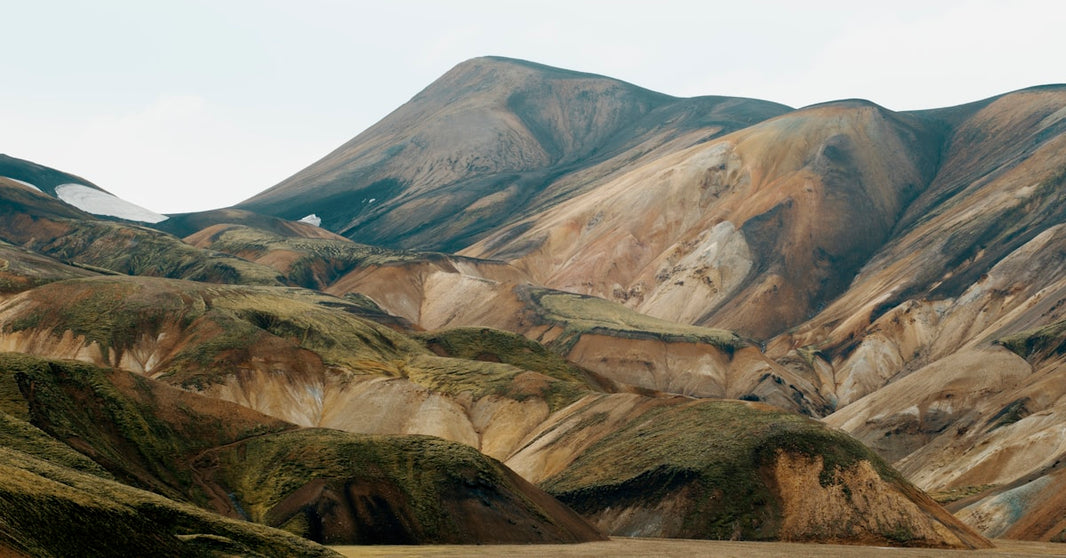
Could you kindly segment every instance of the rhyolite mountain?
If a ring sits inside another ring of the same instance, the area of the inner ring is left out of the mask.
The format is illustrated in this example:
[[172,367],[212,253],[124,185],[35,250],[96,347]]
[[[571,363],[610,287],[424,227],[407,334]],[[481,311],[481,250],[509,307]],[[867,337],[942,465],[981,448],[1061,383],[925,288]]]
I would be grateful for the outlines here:
[[[1066,208],[1066,85],[1032,88],[957,107],[898,113],[859,99],[795,109],[759,100],[712,97],[677,99],[608,78],[501,58],[478,58],[459,65],[387,117],[314,165],[233,208],[174,216],[151,225],[87,214],[20,175],[0,179],[0,348],[27,356],[6,358],[12,431],[51,441],[51,453],[18,458],[19,475],[40,475],[35,459],[225,515],[276,527],[319,541],[573,541],[615,535],[792,540],[982,548],[990,536],[1065,541],[1062,463],[1066,460]],[[202,523],[172,536],[268,548]],[[416,504],[430,493],[462,524],[441,527]],[[481,506],[511,510],[489,530]],[[411,474],[434,462],[452,473],[433,478]],[[133,521],[151,521],[134,505]],[[203,431],[220,419],[229,429]]]
[[457,66],[391,114],[320,161],[236,207],[295,220],[313,214],[321,218],[323,227],[359,242],[389,247],[453,251],[464,247],[521,214],[555,205],[643,161],[681,149],[786,112],[789,108],[772,102],[726,97],[674,98],[609,78],[502,58],[477,58]]

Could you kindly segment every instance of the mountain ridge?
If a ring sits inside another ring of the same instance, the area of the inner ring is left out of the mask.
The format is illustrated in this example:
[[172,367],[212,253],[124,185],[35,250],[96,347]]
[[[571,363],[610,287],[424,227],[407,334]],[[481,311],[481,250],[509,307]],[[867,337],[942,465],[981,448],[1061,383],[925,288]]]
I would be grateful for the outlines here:
[[[660,116],[642,123],[648,115],[664,110],[682,123],[691,121],[700,126],[733,126],[788,108],[763,101],[716,98],[677,99],[608,78],[496,58],[474,58],[455,67],[401,107],[301,173],[236,206],[270,214],[272,207],[284,212],[283,217],[296,220],[301,212],[321,214],[326,226],[354,239],[395,247],[410,247],[412,243],[401,238],[423,239],[422,249],[449,250],[460,246],[464,238],[482,233],[486,225],[460,224],[458,231],[436,222],[426,225],[434,234],[396,224],[375,224],[384,212],[408,214],[415,209],[449,218],[457,208],[478,212],[479,219],[495,223],[508,211],[538,198],[546,186],[573,172],[572,161],[609,157],[622,153],[653,149],[678,134],[677,129],[655,130],[664,119]],[[339,217],[328,202],[320,211],[297,201],[307,190],[318,191],[319,203],[330,201],[340,187],[351,188],[352,180],[362,194],[350,204],[392,203],[393,196],[402,196],[385,209],[361,208],[359,215]],[[396,168],[393,161],[403,150],[405,160],[417,157],[418,165],[408,169]],[[729,115],[729,105],[740,105],[739,120]],[[697,112],[711,116],[707,124],[699,124]],[[440,233],[459,237],[440,244]],[[421,191],[426,202],[410,196]],[[430,209],[429,202],[446,208],[440,210]],[[722,118],[714,117],[715,107],[720,107]],[[551,196],[533,205],[552,203]],[[363,230],[372,236],[355,236]],[[482,113],[484,104],[492,109]]]

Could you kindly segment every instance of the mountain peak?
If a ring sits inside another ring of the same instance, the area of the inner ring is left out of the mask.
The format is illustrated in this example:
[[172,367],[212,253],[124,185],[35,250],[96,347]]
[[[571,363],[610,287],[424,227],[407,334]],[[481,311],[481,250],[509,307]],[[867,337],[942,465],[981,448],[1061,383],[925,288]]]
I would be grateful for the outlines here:
[[[717,97],[680,99],[603,76],[566,70],[522,60],[492,56],[470,59],[455,66],[401,107],[318,162],[276,186],[237,205],[241,208],[294,220],[313,213],[322,218],[322,227],[350,238],[391,247],[459,250],[484,236],[487,231],[531,209],[560,203],[589,187],[597,179],[573,174],[591,166],[601,178],[635,158],[650,154],[669,143],[691,145],[789,111],[788,107],[763,101]],[[456,221],[456,214],[469,215]]]

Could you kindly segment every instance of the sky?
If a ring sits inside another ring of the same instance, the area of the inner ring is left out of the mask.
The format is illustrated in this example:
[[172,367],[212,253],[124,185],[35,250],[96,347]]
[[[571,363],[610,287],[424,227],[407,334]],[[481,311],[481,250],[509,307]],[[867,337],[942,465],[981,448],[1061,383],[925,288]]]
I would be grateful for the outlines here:
[[725,95],[767,99],[795,107],[842,98],[866,98],[895,111],[956,105],[1035,85],[1066,82],[1066,3],[1055,0],[970,1],[959,0],[829,1],[644,1],[544,0],[530,1],[152,0],[36,1],[0,0],[5,25],[0,41],[0,152],[79,175],[123,198],[157,212],[176,213],[230,206],[279,182],[322,157],[391,112],[457,63],[481,55],[506,56],[613,77],[674,96]]

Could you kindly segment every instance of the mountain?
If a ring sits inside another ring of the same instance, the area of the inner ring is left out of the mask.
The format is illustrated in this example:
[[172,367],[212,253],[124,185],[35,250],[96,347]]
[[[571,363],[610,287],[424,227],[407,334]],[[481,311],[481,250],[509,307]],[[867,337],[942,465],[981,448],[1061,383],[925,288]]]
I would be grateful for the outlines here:
[[641,311],[675,321],[728,327],[762,339],[795,325],[844,291],[852,278],[886,240],[903,211],[931,178],[939,139],[934,130],[913,118],[898,116],[869,103],[842,102],[798,110],[639,166],[588,193],[502,230],[463,252],[473,256],[504,259],[530,273],[538,284],[615,299]]
[[241,209],[296,220],[312,214],[321,218],[322,226],[356,241],[385,247],[456,251],[521,214],[557,204],[643,160],[692,145],[785,112],[789,108],[760,100],[717,97],[678,99],[608,78],[554,68],[518,60],[489,57],[473,59],[458,65],[390,115],[316,163],[279,184],[237,205]]
[[[234,208],[175,216],[151,225],[94,215],[34,187],[28,170],[0,181],[0,349],[19,354],[3,357],[4,447],[63,468],[196,509],[325,542],[571,542],[611,535],[823,542],[976,549],[990,545],[985,536],[1064,541],[1062,486],[1066,301],[1063,195],[1066,177],[1066,86],[1035,87],[956,107],[898,113],[864,100],[842,100],[796,109],[752,99],[670,97],[608,78],[498,57],[462,63],[377,124],[302,172]],[[173,536],[260,548],[221,531],[196,526]],[[42,468],[19,455],[14,475],[39,475]],[[73,176],[22,162],[38,176]]]

